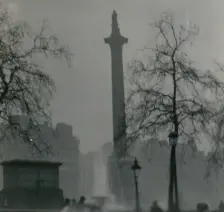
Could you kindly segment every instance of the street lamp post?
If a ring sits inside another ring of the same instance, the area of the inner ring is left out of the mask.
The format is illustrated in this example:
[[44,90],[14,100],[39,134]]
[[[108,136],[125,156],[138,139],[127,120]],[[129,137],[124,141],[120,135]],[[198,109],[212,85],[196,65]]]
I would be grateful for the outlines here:
[[169,141],[171,146],[170,163],[170,173],[169,184],[168,203],[168,211],[171,212],[179,212],[179,206],[178,187],[177,179],[176,162],[176,147],[178,140],[178,134],[175,132],[171,132],[169,135]]
[[137,158],[135,158],[134,163],[131,168],[133,172],[134,176],[135,190],[136,206],[136,212],[140,212],[140,206],[139,197],[138,182],[138,177],[139,173],[141,170],[141,166],[140,166],[138,161]]

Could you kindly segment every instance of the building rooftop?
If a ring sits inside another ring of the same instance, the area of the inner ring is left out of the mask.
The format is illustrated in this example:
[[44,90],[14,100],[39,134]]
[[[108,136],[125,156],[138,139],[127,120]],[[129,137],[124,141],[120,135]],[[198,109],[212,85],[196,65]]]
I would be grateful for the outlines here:
[[44,166],[42,165],[49,166],[59,166],[63,164],[60,162],[52,161],[36,160],[15,159],[14,160],[10,160],[2,161],[0,164],[4,166],[5,165],[39,165]]

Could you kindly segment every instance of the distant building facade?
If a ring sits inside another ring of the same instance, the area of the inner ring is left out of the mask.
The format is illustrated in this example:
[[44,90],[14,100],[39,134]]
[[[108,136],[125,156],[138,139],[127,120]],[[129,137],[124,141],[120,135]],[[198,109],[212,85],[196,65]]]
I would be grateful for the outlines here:
[[[48,155],[41,156],[45,159],[51,161],[59,161],[63,164],[60,168],[59,181],[59,186],[63,189],[65,197],[72,198],[77,198],[79,195],[78,187],[79,181],[79,157],[80,153],[79,148],[80,141],[77,137],[73,135],[72,126],[64,123],[58,123],[55,128],[52,128],[47,125],[47,122],[40,125],[41,132],[40,135],[33,135],[32,139],[37,139],[39,144],[46,143],[50,145],[51,149],[51,153]],[[19,136],[17,139],[13,139],[10,141],[3,142],[0,144],[1,158],[2,160],[23,159],[38,159],[38,157],[34,156],[27,144],[26,146]],[[14,116],[11,118],[15,121],[19,122],[23,125],[25,125],[27,120],[26,116]]]
[[104,161],[107,161],[108,157],[112,155],[113,151],[113,142],[108,142],[104,144],[101,146],[101,148],[100,152],[102,153],[102,158],[103,156]]
[[[218,179],[215,172],[211,170],[210,175],[207,179],[206,174],[208,166],[207,157],[204,153],[198,150],[192,150],[190,146],[186,144],[178,144],[176,153],[178,181],[179,189],[180,207],[186,209],[194,209],[197,203],[201,201],[207,202],[213,208],[217,207],[217,206],[224,193],[223,187],[224,171],[219,169]],[[138,144],[134,153],[138,158],[142,167],[139,178],[139,191],[141,195],[141,203],[147,207],[149,203],[153,202],[154,200],[158,200],[158,203],[164,207],[167,207],[169,175],[169,164],[170,146],[165,142],[163,143],[156,140],[154,141],[148,141],[152,144],[148,147],[143,144]]]
[[62,163],[55,162],[41,161],[19,160],[13,160],[9,161],[4,161],[0,164],[3,166],[3,179],[4,181],[3,188],[0,192],[0,207],[5,208],[14,209],[12,208],[21,209],[59,209],[64,201],[63,193],[59,186],[59,167]]
[[59,161],[63,163],[63,164],[60,168],[60,185],[63,190],[64,190],[64,194],[66,197],[73,198],[77,199],[80,195],[79,188],[79,175],[80,169],[79,165],[80,157],[80,151],[79,146],[80,142],[78,138],[74,136],[73,137],[72,126],[62,123],[57,123],[55,131],[56,133],[59,141],[57,146],[58,156]]

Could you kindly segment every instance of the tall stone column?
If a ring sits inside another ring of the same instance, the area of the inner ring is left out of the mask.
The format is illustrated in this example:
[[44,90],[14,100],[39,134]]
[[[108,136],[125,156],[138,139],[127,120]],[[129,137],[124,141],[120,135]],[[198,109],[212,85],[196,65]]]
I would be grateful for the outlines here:
[[111,61],[112,83],[112,93],[113,115],[113,140],[114,150],[112,155],[108,159],[108,167],[110,187],[112,193],[116,196],[117,200],[123,202],[127,202],[131,201],[132,192],[129,190],[133,187],[132,183],[133,177],[131,171],[131,164],[132,162],[128,156],[124,158],[126,150],[126,133],[125,110],[125,100],[124,87],[123,64],[122,49],[124,44],[128,43],[128,39],[122,36],[118,24],[117,15],[116,11],[113,11],[112,18],[112,31],[109,37],[104,39],[105,43],[109,44],[111,52]]

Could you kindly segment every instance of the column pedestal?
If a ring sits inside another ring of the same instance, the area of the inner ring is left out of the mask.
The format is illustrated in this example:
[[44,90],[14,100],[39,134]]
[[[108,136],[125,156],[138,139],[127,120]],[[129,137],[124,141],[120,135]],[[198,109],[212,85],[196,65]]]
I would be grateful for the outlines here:
[[131,168],[134,158],[131,156],[122,157],[119,160],[114,154],[108,157],[108,173],[110,188],[111,193],[115,196],[116,200],[121,204],[129,204],[127,205],[133,204],[134,196],[134,181],[133,174]]

